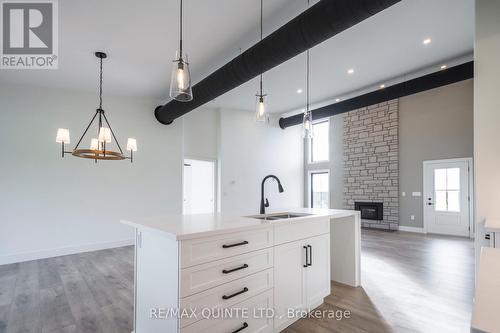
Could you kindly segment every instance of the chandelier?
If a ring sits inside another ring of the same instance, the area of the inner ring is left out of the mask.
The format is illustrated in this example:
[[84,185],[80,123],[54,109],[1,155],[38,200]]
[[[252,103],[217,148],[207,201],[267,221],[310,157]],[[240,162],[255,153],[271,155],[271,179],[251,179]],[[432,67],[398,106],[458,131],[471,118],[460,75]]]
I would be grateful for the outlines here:
[[[92,159],[97,163],[98,160],[120,160],[129,159],[133,163],[133,153],[137,151],[137,144],[136,139],[128,138],[127,143],[126,150],[130,151],[130,156],[125,156],[121,147],[109,122],[102,107],[103,65],[103,59],[107,58],[107,54],[103,52],[96,52],[95,55],[99,60],[100,64],[99,79],[99,106],[76,145],[72,151],[65,151],[65,144],[70,144],[70,136],[69,129],[59,128],[56,137],[56,142],[61,144],[61,152],[63,157],[67,154],[82,158]],[[97,138],[91,138],[89,148],[79,148],[85,136],[95,122],[97,130]],[[109,148],[114,140],[118,150],[110,150]]]

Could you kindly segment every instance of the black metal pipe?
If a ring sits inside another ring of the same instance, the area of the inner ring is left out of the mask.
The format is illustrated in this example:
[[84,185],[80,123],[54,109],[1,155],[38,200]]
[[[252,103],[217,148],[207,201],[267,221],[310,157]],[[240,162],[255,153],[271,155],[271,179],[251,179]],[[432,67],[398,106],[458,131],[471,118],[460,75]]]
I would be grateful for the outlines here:
[[192,87],[193,100],[189,102],[172,101],[155,109],[155,117],[161,124],[169,124],[175,119],[185,114],[284,62],[385,9],[402,0],[322,0],[317,3],[265,38]]
[[[322,119],[371,105],[376,104],[393,99],[402,97],[439,87],[468,79],[473,78],[474,74],[474,69],[473,60],[466,63],[410,80],[368,93],[343,101],[328,105],[311,111],[313,120]],[[303,123],[303,113],[285,118],[280,118],[279,125],[282,129]]]

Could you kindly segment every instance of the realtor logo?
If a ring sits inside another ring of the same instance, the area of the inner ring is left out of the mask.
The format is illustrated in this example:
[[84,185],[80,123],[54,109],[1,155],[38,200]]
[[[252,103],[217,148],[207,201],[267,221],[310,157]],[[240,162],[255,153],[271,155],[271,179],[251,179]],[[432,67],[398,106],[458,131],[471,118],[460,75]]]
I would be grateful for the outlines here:
[[58,49],[57,0],[24,1],[16,0],[0,0],[1,8],[0,16],[2,21],[1,28],[1,57],[0,68],[5,69],[57,69],[58,65]]

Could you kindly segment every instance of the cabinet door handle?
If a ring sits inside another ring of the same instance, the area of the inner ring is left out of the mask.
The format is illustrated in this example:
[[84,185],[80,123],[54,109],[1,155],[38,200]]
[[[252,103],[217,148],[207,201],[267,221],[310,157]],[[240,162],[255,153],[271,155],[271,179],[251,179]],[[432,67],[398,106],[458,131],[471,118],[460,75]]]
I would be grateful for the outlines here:
[[248,323],[244,322],[242,326],[239,328],[231,332],[232,333],[237,333],[245,329],[249,326]]
[[309,261],[308,266],[312,266],[312,247],[311,245],[307,245],[307,246],[309,249]]
[[250,267],[246,264],[243,265],[239,267],[227,270],[225,268],[222,272],[223,274],[227,274],[243,269]]
[[246,287],[244,287],[241,291],[234,293],[230,295],[224,295],[223,294],[222,299],[227,300],[244,293],[249,291],[250,290]]
[[308,267],[308,248],[307,246],[303,246],[303,249],[305,249],[305,264],[303,264],[303,267]]
[[222,245],[222,248],[229,248],[239,246],[245,245],[250,243],[247,241],[243,241],[239,243],[230,244],[226,245],[227,244]]

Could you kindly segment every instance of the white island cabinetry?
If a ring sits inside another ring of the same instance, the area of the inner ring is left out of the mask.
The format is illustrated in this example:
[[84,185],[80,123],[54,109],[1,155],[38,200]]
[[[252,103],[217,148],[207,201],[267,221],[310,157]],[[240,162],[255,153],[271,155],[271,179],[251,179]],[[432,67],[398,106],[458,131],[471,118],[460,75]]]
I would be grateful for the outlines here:
[[[174,217],[166,217],[162,220],[122,221],[136,228],[136,264],[134,322],[134,333],[167,332],[235,332],[250,333],[279,332],[299,318],[300,311],[309,311],[320,305],[325,297],[330,294],[331,262],[331,216],[327,214],[311,214],[307,216],[270,221],[248,217],[229,217],[218,214],[183,216],[177,225],[171,222]],[[353,222],[357,222],[357,215],[353,214]],[[297,316],[291,315],[295,309]]]

